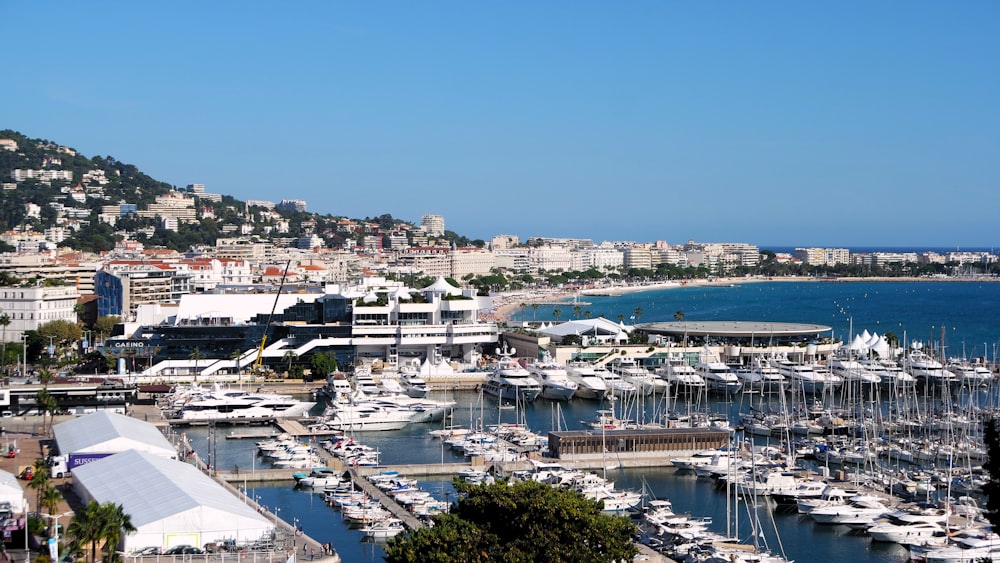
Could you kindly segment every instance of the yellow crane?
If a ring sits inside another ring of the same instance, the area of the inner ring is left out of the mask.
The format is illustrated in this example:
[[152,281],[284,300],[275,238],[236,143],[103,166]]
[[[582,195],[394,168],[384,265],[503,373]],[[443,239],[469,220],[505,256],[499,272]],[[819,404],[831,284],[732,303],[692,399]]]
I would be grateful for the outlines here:
[[266,375],[267,370],[265,370],[262,364],[263,358],[263,352],[266,346],[268,331],[272,323],[273,317],[284,285],[291,261],[289,259],[286,263],[279,285],[271,311],[268,317],[258,350],[256,358],[252,366],[251,371],[254,375]]

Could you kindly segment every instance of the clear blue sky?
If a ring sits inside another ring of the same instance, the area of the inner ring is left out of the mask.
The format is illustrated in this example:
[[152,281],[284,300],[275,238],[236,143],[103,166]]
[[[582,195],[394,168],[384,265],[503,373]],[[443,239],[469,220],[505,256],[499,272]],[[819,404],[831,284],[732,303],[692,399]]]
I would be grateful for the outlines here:
[[355,217],[388,214],[417,223],[424,213],[442,214],[447,228],[476,239],[496,235],[589,237],[596,240],[737,241],[766,245],[999,246],[1000,239],[1000,2],[936,1],[746,2],[1,2],[5,76],[0,93],[0,126],[72,146],[88,156],[111,155],[171,184],[205,183],[207,191],[248,199],[305,198],[310,211]]

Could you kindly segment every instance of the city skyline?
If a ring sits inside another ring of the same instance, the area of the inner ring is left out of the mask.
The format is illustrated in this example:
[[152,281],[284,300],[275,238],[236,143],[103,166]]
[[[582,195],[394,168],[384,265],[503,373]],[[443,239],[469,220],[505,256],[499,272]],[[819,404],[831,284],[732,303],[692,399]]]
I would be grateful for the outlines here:
[[806,5],[575,4],[449,5],[241,4],[238,12],[225,5],[177,4],[165,7],[106,2],[99,7],[60,2],[44,12],[31,3],[0,7],[18,51],[17,80],[0,93],[4,127],[71,146],[88,156],[111,155],[179,188],[192,183],[241,199],[306,199],[309,211],[359,218],[386,213],[417,224],[427,214],[444,216],[448,230],[485,241],[498,234],[642,241],[743,241],[760,246],[994,247],[997,239],[1000,113],[994,102],[1000,89],[995,66],[1000,50],[993,33],[1000,7],[990,2]]

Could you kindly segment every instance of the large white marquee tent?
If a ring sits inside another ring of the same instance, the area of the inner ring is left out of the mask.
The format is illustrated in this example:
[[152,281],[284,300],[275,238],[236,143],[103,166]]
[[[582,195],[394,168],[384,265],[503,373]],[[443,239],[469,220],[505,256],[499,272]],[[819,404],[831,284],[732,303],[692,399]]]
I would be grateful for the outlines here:
[[77,454],[110,454],[130,450],[137,450],[168,458],[177,457],[177,451],[156,426],[131,417],[107,411],[98,411],[53,426],[53,433],[60,453],[68,455]]
[[207,543],[231,540],[237,543],[253,542],[270,536],[274,528],[274,523],[254,510],[192,465],[132,450],[91,462],[74,470],[74,487],[83,502],[113,503],[121,505],[138,531],[123,538],[122,550],[127,553],[148,546],[159,546],[165,549],[178,545],[203,546]]
[[6,471],[0,470],[0,502],[6,502],[10,504],[12,513],[20,513],[25,511],[26,503],[24,492],[15,475]]

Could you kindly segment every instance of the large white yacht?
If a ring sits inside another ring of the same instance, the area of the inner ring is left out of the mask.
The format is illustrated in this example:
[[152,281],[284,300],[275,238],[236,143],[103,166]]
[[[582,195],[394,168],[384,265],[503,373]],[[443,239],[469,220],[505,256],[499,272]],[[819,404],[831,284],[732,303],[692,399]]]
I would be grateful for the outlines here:
[[172,413],[171,418],[187,421],[265,420],[275,418],[299,418],[308,416],[309,410],[316,404],[311,401],[301,401],[289,395],[262,393],[253,393],[245,390],[215,386],[211,389],[191,388],[183,390],[175,403],[179,408]]
[[608,370],[619,375],[624,380],[632,384],[638,392],[644,395],[649,395],[655,392],[662,393],[666,391],[666,382],[660,378],[656,377],[650,372],[641,366],[635,359],[623,356],[614,359],[607,364]]
[[499,357],[483,386],[484,393],[497,399],[500,403],[509,402],[530,402],[535,400],[540,394],[542,390],[541,386],[526,369],[521,366],[513,356],[516,351],[512,348],[506,351],[501,351],[498,347],[497,352]]
[[700,355],[699,361],[695,364],[694,369],[704,379],[708,389],[714,391],[729,395],[734,394],[742,388],[742,384],[739,378],[730,369],[727,365],[720,360],[717,354],[706,348]]
[[526,370],[543,386],[540,395],[544,399],[557,400],[567,400],[573,397],[578,388],[578,384],[569,378],[566,367],[552,360],[547,353],[542,359],[527,365]]
[[833,373],[842,377],[845,381],[873,385],[881,384],[881,377],[869,369],[858,360],[852,357],[844,355],[839,355],[830,357],[829,366]]
[[577,383],[576,396],[585,399],[603,400],[608,393],[608,389],[604,379],[600,377],[595,366],[587,362],[579,361],[567,364],[567,372],[569,379]]
[[919,349],[913,349],[907,355],[904,361],[904,368],[917,379],[921,379],[928,383],[933,383],[950,382],[956,378],[951,372],[945,370],[943,364],[926,353]]
[[679,393],[689,393],[705,389],[706,385],[705,381],[686,360],[672,355],[665,364],[657,368],[656,373],[660,378],[666,380],[672,392]]

